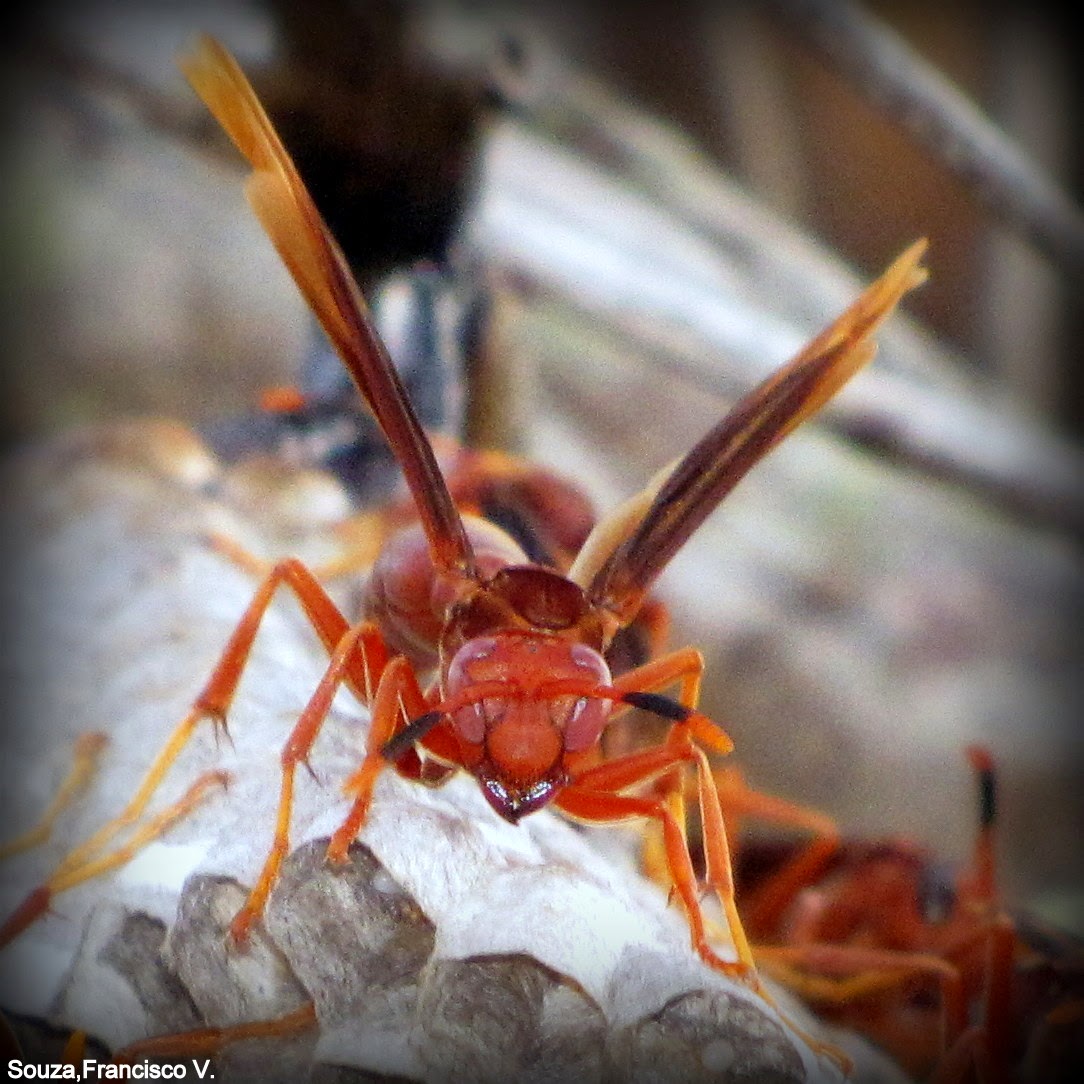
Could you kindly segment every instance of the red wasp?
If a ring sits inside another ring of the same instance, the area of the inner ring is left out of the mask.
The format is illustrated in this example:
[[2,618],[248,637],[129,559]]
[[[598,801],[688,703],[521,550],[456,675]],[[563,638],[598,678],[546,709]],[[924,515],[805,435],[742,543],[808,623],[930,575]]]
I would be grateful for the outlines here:
[[[911,246],[849,309],[785,366],[735,406],[688,454],[591,531],[565,575],[529,560],[503,529],[460,512],[343,258],[243,73],[224,47],[206,37],[182,64],[191,83],[255,170],[245,186],[249,201],[371,409],[401,465],[419,521],[388,538],[372,570],[361,621],[349,623],[308,568],[294,559],[282,560],[264,577],[213,672],[141,787],[140,796],[149,793],[202,720],[223,724],[263,617],[280,585],[291,589],[331,657],[329,666],[283,747],[281,791],[273,843],[259,879],[231,927],[241,941],[259,917],[289,845],[295,771],[305,763],[338,688],[344,684],[371,708],[372,722],[362,763],[347,785],[353,808],[330,841],[328,859],[342,862],[367,816],[375,781],[389,764],[405,777],[434,785],[461,769],[473,775],[494,811],[511,822],[547,805],[592,824],[647,817],[661,827],[670,877],[688,917],[694,948],[709,965],[756,983],[753,961],[735,905],[726,835],[707,751],[726,754],[733,745],[725,733],[696,709],[703,660],[694,648],[677,650],[613,678],[604,655],[617,633],[634,620],[657,576],[715,507],[761,457],[825,403],[875,352],[870,336],[906,292],[924,280],[922,241]],[[709,943],[682,821],[665,795],[628,793],[643,784],[674,777],[688,764],[696,770],[708,882],[721,902],[738,960],[722,959]],[[667,737],[653,747],[606,760],[599,741],[610,720],[628,708],[643,708],[668,722]],[[48,891],[23,908],[19,928],[48,907]]]
[[[1080,947],[1028,928],[1034,923],[1012,919],[1003,908],[997,884],[995,853],[997,779],[989,751],[977,746],[966,751],[978,783],[979,826],[970,861],[950,884],[927,851],[906,840],[842,841],[829,817],[752,790],[734,769],[718,770],[715,777],[728,830],[735,833],[746,817],[803,828],[814,834],[811,843],[795,849],[755,843],[736,858],[739,903],[758,965],[836,1023],[868,1036],[915,1076],[955,1084],[974,1077],[985,1084],[1044,1079],[1035,1067],[1067,1053],[1056,1048],[1084,1019],[1084,1002],[1080,997]],[[654,840],[648,840],[647,858],[652,859]]]

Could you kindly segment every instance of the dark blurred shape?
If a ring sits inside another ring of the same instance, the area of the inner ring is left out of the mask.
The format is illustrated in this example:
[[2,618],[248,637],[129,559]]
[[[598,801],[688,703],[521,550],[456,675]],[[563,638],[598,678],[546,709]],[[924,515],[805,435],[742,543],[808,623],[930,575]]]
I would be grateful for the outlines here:
[[[273,454],[294,466],[326,469],[335,475],[358,505],[389,495],[399,473],[390,448],[326,337],[314,324],[310,348],[300,362],[296,390],[300,402],[285,409],[254,411],[212,423],[203,434],[219,456],[232,463],[259,454]],[[483,330],[486,301],[483,292],[430,264],[386,278],[371,298],[374,318],[424,427],[458,438],[462,432],[466,375],[470,357]]]
[[466,192],[478,128],[482,97],[478,81],[443,78],[413,46],[411,38],[413,15],[410,6],[390,0],[353,4],[333,0],[297,5],[278,0],[270,5],[279,27],[279,63],[266,72],[257,87],[329,226],[365,287],[373,275],[421,259],[443,260]]

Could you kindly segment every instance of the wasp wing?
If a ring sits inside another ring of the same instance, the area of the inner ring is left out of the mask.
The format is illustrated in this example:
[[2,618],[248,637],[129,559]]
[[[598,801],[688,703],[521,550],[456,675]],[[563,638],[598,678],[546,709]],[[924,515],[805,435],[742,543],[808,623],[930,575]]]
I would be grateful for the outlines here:
[[631,620],[656,577],[713,510],[756,463],[798,425],[817,411],[873,357],[876,348],[870,337],[905,293],[925,280],[926,272],[919,264],[927,243],[922,239],[909,247],[841,316],[815,338],[798,355],[740,401],[684,458],[597,526],[575,562],[571,576],[584,589],[591,604],[614,615],[620,625]]
[[181,60],[181,68],[195,90],[255,171],[245,186],[248,199],[298,286],[352,376],[386,436],[402,468],[426,533],[432,558],[438,569],[476,576],[476,568],[472,549],[431,447],[384,346],[368,318],[366,304],[343,255],[316,208],[295,167],[247,79],[232,55],[213,38],[202,36],[193,52]]

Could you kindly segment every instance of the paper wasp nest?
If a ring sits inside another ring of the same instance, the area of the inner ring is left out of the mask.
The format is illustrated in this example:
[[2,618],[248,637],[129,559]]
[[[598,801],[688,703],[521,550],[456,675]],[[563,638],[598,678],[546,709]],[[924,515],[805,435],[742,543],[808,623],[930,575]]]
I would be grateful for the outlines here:
[[[494,816],[469,778],[432,791],[385,773],[350,865],[330,869],[322,845],[347,811],[339,785],[359,760],[367,719],[348,693],[340,696],[312,755],[312,775],[299,771],[292,852],[247,952],[227,944],[225,929],[257,874],[272,834],[280,748],[327,661],[286,592],[268,614],[232,709],[227,741],[202,726],[151,804],[160,809],[206,770],[225,769],[232,781],[123,868],[57,896],[51,912],[0,955],[2,1006],[11,1014],[86,1032],[112,1049],[152,1035],[275,1017],[314,1001],[319,1026],[296,1038],[236,1043],[216,1063],[216,1079],[294,1079],[309,1067],[313,1079],[571,1079],[791,1081],[838,1079],[834,1064],[815,1055],[764,1001],[706,968],[691,951],[685,919],[659,889],[598,851],[588,835],[547,811],[510,826]],[[288,527],[299,506],[308,516],[329,496],[328,518],[341,514],[332,491],[298,477],[281,483],[257,515],[246,515],[240,492],[189,433],[166,423],[99,430],[8,464],[9,517],[19,543],[17,574],[7,577],[5,607],[18,633],[6,663],[17,692],[9,712],[3,791],[5,837],[33,823],[63,775],[77,734],[100,730],[109,736],[98,774],[46,843],[0,866],[4,913],[49,874],[58,857],[122,808],[167,734],[202,685],[254,588],[250,578],[204,544],[205,532],[219,529],[266,556],[307,547]]]

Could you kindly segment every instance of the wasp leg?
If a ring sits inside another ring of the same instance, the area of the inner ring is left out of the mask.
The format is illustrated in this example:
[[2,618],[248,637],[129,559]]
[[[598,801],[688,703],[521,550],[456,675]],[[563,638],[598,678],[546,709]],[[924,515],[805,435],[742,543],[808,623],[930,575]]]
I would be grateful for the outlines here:
[[346,683],[367,702],[371,702],[370,691],[374,671],[379,673],[385,669],[388,653],[382,637],[375,624],[366,623],[347,629],[335,646],[325,673],[290,734],[281,752],[281,782],[275,829],[272,844],[256,884],[231,924],[231,934],[238,944],[246,939],[253,923],[261,913],[288,851],[295,775],[298,764],[307,764],[307,758],[327,716],[339,687]]
[[753,789],[745,781],[739,768],[727,767],[715,770],[715,778],[728,830],[732,838],[736,838],[746,817],[812,833],[813,839],[743,901],[742,908],[748,928],[754,939],[777,929],[781,918],[801,890],[815,881],[840,848],[840,833],[833,819],[820,812]]
[[[685,707],[694,711],[698,702],[704,665],[701,653],[693,648],[683,648],[653,660],[616,678],[613,685],[623,691],[638,692],[658,690],[679,683],[678,702]],[[648,876],[660,885],[671,886],[668,857],[660,824],[650,822],[645,831],[642,856],[643,867]],[[654,792],[666,802],[687,838],[686,798],[683,774],[680,767],[654,782]],[[705,717],[697,715],[698,737],[715,752],[726,755],[732,747],[729,739],[722,730]],[[619,706],[614,713],[616,718],[623,709]],[[671,736],[677,732],[677,727],[671,727]]]
[[945,1050],[951,1047],[963,1033],[967,1022],[967,1009],[963,980],[960,969],[938,955],[921,952],[907,952],[858,946],[811,943],[798,946],[758,946],[755,951],[757,960],[762,969],[802,997],[834,1005],[840,1005],[866,998],[900,985],[917,976],[927,975],[939,982],[941,995],[941,1034],[939,1049]]
[[[89,851],[98,849],[120,829],[134,823],[170,768],[189,741],[199,723],[207,719],[224,728],[227,715],[262,620],[279,585],[287,585],[299,600],[306,616],[330,654],[350,627],[346,620],[309,570],[296,559],[286,559],[277,563],[260,585],[233,632],[208,681],[153,763],[128,807],[80,849],[79,858]],[[386,657],[376,651],[371,658],[358,659],[350,674],[351,688],[364,700],[374,686]]]
[[[756,983],[754,962],[734,903],[728,849],[714,785],[705,754],[684,734],[680,739],[668,740],[666,744],[582,771],[554,800],[556,805],[571,816],[590,822],[612,822],[638,817],[650,818],[661,825],[670,877],[688,918],[694,949],[713,968]],[[711,947],[707,935],[696,880],[682,827],[665,800],[655,797],[639,797],[617,793],[665,775],[687,763],[695,765],[701,782],[702,815],[710,838],[709,878],[726,913],[731,936],[739,960],[722,960]]]
[[[0,945],[15,936],[48,910],[50,899],[58,892],[95,874],[87,871],[104,872],[98,858],[117,835],[136,826],[161,783],[194,734],[199,724],[207,719],[222,728],[262,620],[278,587],[284,584],[291,589],[330,655],[351,627],[310,571],[300,561],[288,559],[278,562],[259,587],[234,630],[211,675],[191,707],[163,745],[125,809],[63,858],[50,880],[33,891],[0,929]],[[351,653],[344,677],[357,696],[368,703],[389,656],[380,638],[371,638],[364,652]],[[127,844],[101,859],[107,869],[113,869],[136,853],[132,846]],[[165,830],[161,828],[148,837],[145,829],[136,836],[144,842]]]
[[286,1037],[302,1033],[316,1026],[317,1022],[314,1004],[308,1002],[300,1008],[274,1019],[242,1023],[224,1027],[209,1027],[137,1041],[116,1052],[113,1057],[113,1063],[134,1063],[151,1057],[172,1058],[188,1058],[198,1056],[213,1056],[231,1043],[243,1040]]
[[31,892],[0,927],[0,947],[5,946],[48,911],[52,900],[60,893],[92,878],[109,872],[125,864],[148,843],[162,835],[170,826],[190,812],[213,786],[226,786],[229,777],[223,772],[210,772],[200,777],[180,798],[140,826],[124,845],[96,857],[90,856],[79,862],[72,861],[73,852],[63,860],[48,880]]
[[88,783],[94,772],[98,759],[108,740],[103,733],[94,732],[81,735],[77,738],[73,752],[73,764],[36,825],[28,831],[0,846],[0,860],[30,849],[44,842],[48,839],[57,820],[78,794]]
[[[389,763],[384,754],[384,748],[399,728],[400,722],[419,717],[428,710],[428,703],[410,663],[405,657],[397,656],[389,662],[382,675],[372,705],[372,719],[366,745],[365,757],[357,771],[345,784],[344,791],[354,797],[352,808],[340,828],[336,830],[329,845],[328,858],[336,863],[346,861],[349,847],[360,829],[367,815],[375,783],[380,773]],[[406,762],[405,767],[395,766],[406,775],[421,778],[423,770],[416,753],[409,749],[402,759]]]
[[[369,570],[379,555],[382,545],[395,526],[392,513],[384,511],[356,513],[337,527],[339,532],[345,539],[345,548],[340,555],[309,568],[313,576],[318,582],[324,583]],[[228,535],[217,531],[209,531],[204,538],[211,548],[254,579],[259,579],[268,575],[275,566],[272,561],[254,554]]]

